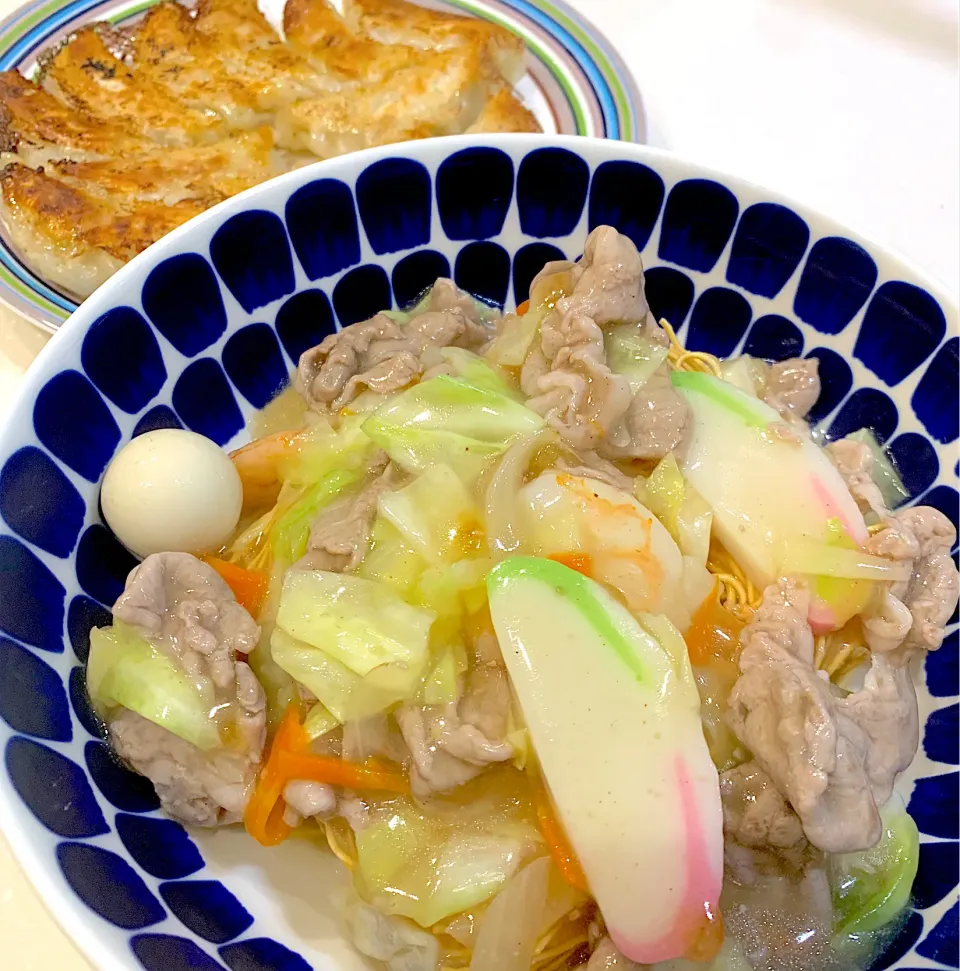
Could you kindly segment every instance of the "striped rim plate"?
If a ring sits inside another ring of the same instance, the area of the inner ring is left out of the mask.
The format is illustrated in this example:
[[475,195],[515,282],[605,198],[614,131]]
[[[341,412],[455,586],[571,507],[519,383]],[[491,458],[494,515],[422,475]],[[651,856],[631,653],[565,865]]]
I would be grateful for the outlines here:
[[[645,138],[645,122],[640,96],[633,78],[609,41],[570,7],[556,0],[420,0],[427,6],[475,15],[503,25],[524,38],[531,54],[527,73],[517,87],[545,131],[643,142]],[[30,78],[36,70],[38,55],[89,21],[129,22],[158,0],[33,0],[0,23],[0,70],[16,69]],[[0,300],[44,329],[53,330],[77,307],[75,300],[28,269],[4,228],[0,226]],[[260,0],[265,13],[277,3]]]

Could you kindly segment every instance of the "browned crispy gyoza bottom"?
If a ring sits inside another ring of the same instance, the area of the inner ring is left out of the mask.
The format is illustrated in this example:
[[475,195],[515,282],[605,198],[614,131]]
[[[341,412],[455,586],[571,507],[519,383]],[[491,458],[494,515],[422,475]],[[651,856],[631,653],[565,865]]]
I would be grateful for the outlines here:
[[347,0],[342,18],[325,0],[289,0],[284,13],[285,41],[266,22],[253,0],[203,0],[194,11],[173,1],[158,4],[135,26],[119,30],[107,24],[88,25],[43,58],[36,84],[13,71],[0,73],[0,143],[7,165],[0,174],[2,217],[12,239],[36,272],[52,283],[82,298],[133,256],[194,215],[244,189],[316,159],[405,140],[464,132],[539,131],[536,120],[514,95],[513,85],[522,73],[525,49],[521,39],[493,23],[431,11],[402,0]]

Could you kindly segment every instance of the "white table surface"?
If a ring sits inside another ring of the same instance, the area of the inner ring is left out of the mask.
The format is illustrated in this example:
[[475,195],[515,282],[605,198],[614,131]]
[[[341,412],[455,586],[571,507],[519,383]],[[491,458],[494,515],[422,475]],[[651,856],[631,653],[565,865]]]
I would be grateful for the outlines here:
[[[960,65],[958,58],[958,3],[954,0],[567,0],[613,39],[635,75],[645,101],[651,143],[787,194],[900,251],[956,293],[960,288]],[[0,965],[13,971],[90,971],[90,967],[51,919],[0,838]],[[47,338],[0,306],[0,414],[7,407],[22,374]],[[0,0],[0,17],[14,9],[19,0]]]

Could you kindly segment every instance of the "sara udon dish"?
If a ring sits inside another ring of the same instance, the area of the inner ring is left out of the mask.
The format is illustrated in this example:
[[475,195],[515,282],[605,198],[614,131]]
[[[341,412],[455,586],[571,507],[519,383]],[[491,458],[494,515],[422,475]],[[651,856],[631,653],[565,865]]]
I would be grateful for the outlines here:
[[[423,171],[414,163],[374,162],[375,155],[365,157],[379,175],[391,173],[400,180],[394,198],[401,212],[375,214],[360,203],[360,216],[366,235],[355,241],[365,254],[399,248],[399,253],[431,243],[434,253],[403,259],[392,255],[378,261],[393,277],[368,265],[345,273],[340,265],[336,285],[332,287],[333,305],[342,324],[367,317],[388,304],[405,304],[444,270],[442,260],[451,262],[456,281],[481,296],[499,303],[507,297],[511,255],[502,248],[513,249],[513,281],[517,296],[522,297],[532,275],[549,258],[578,255],[585,235],[586,202],[589,196],[589,225],[608,221],[626,231],[641,245],[649,274],[648,289],[655,314],[675,322],[687,346],[729,354],[745,339],[745,349],[759,357],[772,358],[796,353],[811,335],[825,346],[816,350],[825,379],[825,394],[815,407],[815,416],[836,436],[864,423],[860,417],[867,409],[878,437],[888,438],[899,420],[901,434],[891,440],[891,450],[907,479],[907,485],[913,495],[928,494],[932,504],[949,509],[951,468],[939,470],[934,448],[919,443],[927,437],[914,429],[922,429],[940,438],[951,438],[948,412],[929,403],[930,389],[943,390],[936,367],[949,369],[951,342],[942,343],[946,326],[935,299],[926,293],[927,301],[916,296],[916,290],[890,281],[856,242],[837,239],[825,223],[812,216],[802,219],[779,204],[766,204],[766,194],[736,184],[733,192],[710,180],[682,180],[685,171],[678,163],[650,153],[638,165],[627,146],[601,143],[569,142],[538,151],[534,143],[508,139],[475,146],[464,154],[454,154],[463,147],[455,142],[434,143],[428,152],[404,152],[405,159],[423,159],[428,165]],[[268,337],[269,324],[243,328],[246,321],[275,318],[274,327],[291,361],[324,333],[315,323],[323,318],[323,300],[315,291],[308,297],[294,293],[292,304],[281,298],[295,289],[307,291],[303,266],[308,264],[315,273],[319,266],[304,242],[303,226],[295,230],[294,189],[321,177],[321,173],[300,182],[285,180],[270,185],[279,192],[271,205],[276,213],[283,212],[301,265],[273,266],[259,274],[280,241],[286,246],[282,225],[272,244],[267,239],[267,224],[277,225],[261,210],[230,223],[229,218],[236,210],[227,207],[216,211],[222,221],[209,225],[210,217],[198,222],[205,235],[189,248],[205,252],[208,240],[214,265],[238,302],[226,297],[225,310],[217,319],[227,326],[217,334],[209,322],[218,314],[208,312],[193,330],[185,328],[183,316],[162,305],[188,289],[193,297],[207,295],[206,309],[215,306],[221,290],[211,272],[199,270],[202,257],[164,262],[180,250],[160,252],[133,285],[133,295],[145,279],[140,298],[123,301],[143,308],[159,331],[178,350],[196,356],[202,349],[204,327],[208,345],[221,350],[225,373],[251,405],[262,404],[284,379],[286,369],[275,338]],[[113,404],[119,404],[129,417],[120,416],[127,434],[137,423],[141,431],[169,421],[169,404],[186,424],[225,444],[239,444],[240,409],[210,408],[211,402],[225,400],[213,386],[228,387],[226,375],[208,356],[185,366],[165,345],[159,356],[162,368],[181,368],[179,376],[163,377],[157,385],[155,368],[140,366],[140,380],[116,388],[103,365],[97,367],[96,348],[115,350],[120,335],[140,334],[134,341],[140,361],[157,362],[142,335],[150,326],[137,320],[138,311],[114,309],[120,301],[103,303],[84,319],[94,321],[89,337],[79,333],[72,341],[73,355]],[[893,297],[903,302],[909,292],[908,308],[920,328],[912,345],[916,357],[924,351],[913,378],[907,378],[908,387],[915,386],[909,402],[902,402],[899,417],[893,404],[893,427],[878,395],[881,383],[902,385],[904,361],[886,360],[881,349],[890,326],[888,310]],[[52,415],[49,405],[58,387],[79,387],[75,376],[52,382],[54,390],[38,395],[35,416],[37,439],[72,469],[95,480],[102,471],[85,459],[70,451],[74,435],[58,437],[44,426],[43,417]],[[90,526],[79,543],[76,559],[79,587],[99,602],[112,602],[118,574],[108,581],[102,568],[92,580],[88,574],[93,543],[105,544],[106,531],[93,525],[94,511],[82,520]],[[51,537],[61,529],[62,518],[29,525],[10,498],[2,506],[5,518],[23,538],[44,540],[39,549],[62,551],[66,544]],[[847,259],[848,281],[857,279],[861,298],[854,308],[851,294],[857,286],[844,287],[843,299],[824,290],[823,266],[828,256],[842,250]],[[224,245],[230,234],[219,229],[238,225],[256,223],[263,242],[259,254]],[[853,349],[859,389],[847,399],[851,383],[837,385],[837,359],[828,352]],[[7,631],[22,640],[49,647],[54,639],[41,637],[29,624],[0,615]],[[238,954],[265,947],[232,942],[235,935],[223,939],[223,929],[214,932],[207,926],[206,931],[221,937],[221,959],[231,964]],[[186,945],[157,941],[150,933],[137,935],[133,946],[140,959],[152,948],[182,948]],[[469,177],[481,163],[490,174],[490,198],[478,200],[475,183]],[[172,912],[184,916],[183,892],[166,885],[158,890]],[[320,275],[337,263],[338,249],[329,233],[322,238],[327,262],[319,267]],[[23,452],[17,462],[6,465],[5,488],[25,478]],[[791,296],[795,315],[808,323],[805,333],[783,316],[772,317],[763,311],[790,311]],[[192,288],[173,285],[169,274],[162,288],[163,275],[176,271],[193,273]],[[75,634],[90,616],[90,606],[84,597],[87,614],[80,619],[80,605],[68,612],[73,619],[69,626]],[[925,833],[923,800],[914,795],[909,805]],[[907,939],[916,929],[920,910],[908,918],[899,940]],[[879,274],[880,288],[871,301],[867,299],[878,279],[868,280],[870,264]],[[424,193],[411,194],[410,187],[422,187],[424,174],[427,179],[427,213],[423,212]],[[946,836],[939,811],[931,822],[936,836]],[[438,215],[432,213],[430,180],[436,179]],[[844,316],[851,315],[860,325],[854,342],[853,326],[845,331]],[[452,243],[448,236],[487,236],[487,241],[465,240]],[[864,399],[869,371],[875,371],[873,394]],[[653,231],[668,189],[669,194],[659,232]],[[535,239],[558,236],[559,251]],[[238,348],[259,340],[250,356],[238,353]],[[517,193],[504,192],[504,172],[512,191],[516,166]],[[338,185],[319,183],[327,193],[341,192]],[[64,365],[48,365],[47,378],[52,378]],[[69,335],[80,330],[74,325],[54,347],[62,347]],[[303,335],[304,320],[313,321],[314,333]],[[139,929],[154,925],[158,909],[151,910],[149,924],[138,924]],[[889,276],[900,276],[891,264],[880,257],[880,266],[889,266]],[[293,313],[297,306],[311,306],[311,315]],[[686,318],[695,294],[699,294],[688,323],[681,324]],[[506,157],[489,149],[492,143],[504,147]],[[264,339],[278,350],[272,361]],[[122,576],[125,564],[118,556],[114,562]],[[129,829],[128,813],[116,826]],[[253,274],[236,266],[240,259],[246,260],[245,269],[254,268]],[[778,257],[765,263],[762,256],[773,251]],[[448,239],[440,242],[440,225],[446,228]],[[88,487],[95,511],[96,488]],[[78,832],[53,831],[62,836],[79,836]],[[704,286],[724,280],[734,286]],[[694,271],[693,276],[675,269],[678,265]],[[949,947],[949,922],[942,931]],[[240,314],[238,304],[246,305],[249,315]],[[61,850],[62,859],[79,851]],[[112,435],[111,455],[120,434]],[[924,940],[935,930],[924,926]],[[61,861],[64,872],[77,872]],[[31,457],[31,471],[38,466],[32,452]],[[626,199],[631,201],[630,212],[624,212]],[[207,401],[195,401],[201,390]],[[935,464],[930,478],[930,452]],[[228,411],[231,422],[220,424]],[[269,315],[256,306],[262,301]],[[261,367],[250,364],[254,355]],[[396,300],[390,300],[390,282]],[[19,744],[13,746],[18,752],[26,750]],[[118,281],[130,278],[127,271]],[[150,277],[156,266],[161,272]],[[235,339],[242,328],[243,339]],[[232,887],[231,876],[223,876]],[[167,410],[156,411],[161,403]]]

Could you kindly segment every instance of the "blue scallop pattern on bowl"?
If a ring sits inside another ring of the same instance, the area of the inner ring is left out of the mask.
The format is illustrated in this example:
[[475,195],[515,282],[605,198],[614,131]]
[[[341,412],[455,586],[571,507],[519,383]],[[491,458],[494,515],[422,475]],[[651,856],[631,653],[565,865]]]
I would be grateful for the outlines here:
[[286,386],[288,374],[279,343],[273,328],[263,323],[256,323],[248,326],[232,335],[225,344],[223,352],[223,366],[230,380],[251,405],[258,409],[262,408]]
[[324,291],[317,289],[302,290],[288,299],[278,310],[274,326],[286,353],[291,362],[296,365],[302,352],[318,344],[327,336],[335,332],[336,328],[333,310],[329,299]]
[[946,327],[944,314],[932,296],[924,290],[911,284],[893,280],[879,287],[867,307],[854,348],[854,355],[889,385],[896,385],[928,358],[943,339]]
[[[250,210],[231,217],[217,230],[210,243],[211,259],[221,278],[244,310],[249,313],[294,291],[295,281],[291,252],[284,223],[275,213],[259,210]],[[191,298],[188,291],[178,295],[184,304]]]
[[840,402],[846,397],[853,385],[853,377],[851,368],[843,356],[828,348],[818,347],[805,356],[818,359],[818,368],[821,381],[821,394],[808,416],[810,422],[820,422],[835,409]]
[[960,394],[958,387],[960,380],[960,338],[954,337],[944,343],[933,359],[919,382],[911,400],[914,411],[931,437],[944,444],[955,442],[960,435],[960,411],[954,407]]
[[0,630],[25,643],[52,652],[63,652],[62,632],[64,611],[65,589],[54,575],[32,551],[10,536],[0,536],[0,575],[3,579],[3,595],[0,599]]
[[958,705],[954,704],[933,712],[927,718],[922,741],[922,747],[928,758],[933,761],[955,765],[960,761],[960,720],[958,720]]
[[804,265],[794,300],[794,311],[798,318],[825,334],[838,334],[850,323],[866,302],[878,279],[878,269],[874,259],[858,244],[842,237],[829,237],[817,241],[813,246]]
[[910,952],[911,948],[915,945],[923,930],[923,917],[915,911],[909,915],[884,954],[874,961],[867,971],[885,971]]
[[598,166],[591,181],[588,216],[588,227],[592,229],[599,225],[614,225],[634,242],[639,250],[643,250],[651,236],[662,206],[665,194],[665,186],[662,178],[648,166],[636,162],[610,161]]
[[112,622],[112,613],[105,607],[87,596],[79,595],[71,600],[67,615],[67,628],[68,638],[77,659],[85,663],[89,652],[89,633],[93,627],[109,626]]
[[958,803],[958,781],[960,777],[957,772],[955,772],[918,779],[907,808],[916,821],[920,832],[929,836],[957,840],[960,835],[960,803]]
[[658,254],[661,259],[701,272],[709,272],[717,262],[726,246],[737,220],[739,207],[736,196],[726,187],[712,181],[701,179],[692,179],[677,184],[669,194],[664,211],[659,243]]
[[727,272],[727,281],[758,295],[771,298],[777,295],[800,265],[810,238],[809,228],[804,220],[787,207],[770,203],[758,203],[746,210],[740,219],[733,241]]
[[67,557],[75,546],[84,518],[84,504],[79,492],[46,452],[31,446],[19,450],[10,457],[0,471],[0,514],[10,528],[22,538],[43,550],[59,557]]
[[930,505],[941,511],[960,531],[960,497],[956,489],[943,485],[939,485],[923,496],[922,501],[924,505]]
[[655,267],[646,271],[645,278],[645,291],[651,311],[657,320],[666,319],[677,331],[681,328],[693,303],[695,292],[695,286],[692,279],[687,274],[670,267]]
[[131,438],[154,431],[162,429],[177,429],[183,427],[182,423],[173,411],[167,405],[159,405],[151,409],[139,418],[134,428]]
[[759,358],[773,360],[782,360],[803,355],[804,343],[802,332],[794,323],[785,317],[775,314],[767,314],[755,321],[751,327],[743,348],[744,354]]
[[510,254],[497,243],[469,243],[461,250],[453,269],[453,278],[457,286],[495,307],[503,307],[507,299],[507,294],[510,284]]
[[863,427],[871,428],[880,443],[886,442],[895,431],[899,417],[897,408],[889,396],[882,391],[870,388],[862,388],[854,392],[845,402],[829,427],[830,438],[840,438]]
[[[118,446],[139,433],[166,427],[190,427],[225,445],[241,433],[246,418],[277,391],[302,353],[341,326],[415,300],[436,276],[445,275],[488,303],[513,308],[545,261],[579,255],[587,227],[610,222],[643,249],[651,311],[671,321],[690,348],[780,358],[806,353],[819,361],[822,391],[811,415],[834,435],[868,424],[886,441],[914,501],[931,504],[957,522],[960,466],[948,448],[958,439],[958,347],[960,343],[933,291],[880,253],[757,191],[618,143],[488,143],[406,145],[295,174],[221,210],[143,258],[143,269],[126,271],[124,288],[105,287],[77,314],[75,342],[64,341],[34,380],[35,394],[4,434],[0,465],[0,736],[7,782],[0,790],[22,817],[22,839],[74,894],[84,920],[128,931],[129,960],[150,971],[305,971],[310,967],[279,928],[267,927],[227,873],[206,872],[200,847],[180,825],[157,815],[159,803],[150,783],[123,766],[109,751],[82,680],[91,627],[110,623],[109,609],[134,561],[98,519],[98,481]],[[925,657],[921,761],[908,803],[924,836],[912,912],[875,968],[956,967],[958,855],[958,635],[955,616],[940,650]]]
[[227,329],[227,317],[217,280],[208,262],[200,254],[186,253],[162,261],[148,276],[143,286],[141,298],[145,312],[159,332],[181,353],[189,357],[196,355],[214,343]]
[[[167,375],[157,337],[139,312],[129,307],[121,307],[109,311],[92,324],[84,339],[81,354],[84,370],[99,390],[118,407],[131,414],[139,411],[153,399],[162,387]],[[124,367],[116,368],[111,362],[118,358],[124,361]]]
[[181,825],[169,819],[118,813],[115,823],[119,837],[138,865],[151,875],[164,880],[177,880],[193,875],[203,868],[204,862],[195,844]]
[[131,948],[137,959],[146,971],[224,971],[223,966],[208,955],[194,942],[184,938],[166,934],[139,934],[131,938]]
[[184,925],[195,934],[215,944],[223,944],[237,937],[253,924],[253,918],[233,895],[217,880],[193,880],[162,883],[159,888],[160,894],[167,906]]
[[243,426],[243,418],[228,381],[220,365],[213,358],[201,358],[186,366],[174,386],[172,397],[173,408],[185,427],[211,439],[220,445],[225,445]]
[[138,561],[123,547],[108,528],[99,524],[92,524],[84,533],[78,545],[75,564],[78,582],[83,590],[92,598],[105,605],[112,605],[122,592],[126,578]]
[[91,910],[118,927],[130,930],[138,930],[160,922],[167,916],[164,908],[129,864],[120,855],[97,846],[73,842],[63,842],[57,848],[57,859],[68,882],[80,898]]
[[34,406],[33,419],[34,429],[40,442],[67,466],[91,482],[97,481],[112,456],[121,436],[117,423],[106,404],[86,377],[75,371],[67,370],[52,378],[39,393]]
[[450,264],[448,258],[438,251],[426,249],[414,252],[400,259],[393,270],[391,279],[395,304],[402,309],[413,305],[428,288],[440,277],[450,278]]
[[84,667],[78,665],[71,670],[68,679],[68,692],[72,709],[82,727],[92,736],[102,739],[106,734],[106,728],[95,712],[87,692],[85,672]]
[[737,291],[723,287],[714,287],[704,291],[695,303],[685,337],[689,345],[721,357],[730,356],[740,342],[749,327],[752,312],[749,302]]
[[358,222],[352,194],[347,185],[336,179],[320,179],[305,185],[292,194],[285,207],[286,224],[295,252],[309,279],[313,280],[333,275],[360,261],[360,242]]
[[939,650],[928,655],[925,661],[925,678],[930,694],[935,697],[954,697],[960,694],[960,660],[958,660],[958,631],[955,630],[947,634]]
[[527,235],[537,237],[562,237],[571,234],[580,221],[586,199],[590,175],[588,165],[579,155],[565,149],[543,148],[529,153],[520,165],[517,177],[517,199],[521,230]]
[[107,833],[109,829],[85,774],[79,765],[47,746],[20,736],[14,736],[7,744],[5,754],[6,769],[15,790],[40,823],[57,836],[69,838],[91,837]]
[[953,842],[927,842],[920,844],[918,872],[914,885],[912,895],[915,906],[922,910],[934,905],[942,900],[955,889],[960,881],[960,845]]
[[386,273],[381,267],[373,265],[364,265],[351,270],[343,276],[334,288],[333,297],[333,305],[341,326],[345,326],[368,319],[380,310],[391,306],[392,298],[389,280]]
[[522,247],[516,252],[513,262],[513,290],[515,303],[518,305],[528,298],[530,285],[535,277],[543,268],[547,262],[564,259],[565,255],[562,250],[552,244],[540,242],[535,242]]
[[955,903],[923,941],[917,947],[917,953],[932,960],[953,968],[958,967],[958,918],[960,911],[960,904]]
[[511,260],[505,248],[493,242],[474,242],[463,247],[456,260],[454,271],[454,279],[458,286],[500,309],[504,306],[508,292]]
[[232,971],[312,971],[311,966],[299,955],[275,941],[268,939],[251,939],[233,944],[229,944],[220,948],[220,955]]
[[896,437],[888,446],[890,455],[911,497],[917,497],[927,490],[934,482],[939,472],[939,462],[936,451],[930,442],[926,437],[914,432],[907,432]]
[[514,180],[513,162],[507,154],[497,149],[478,148],[462,150],[453,154],[440,165],[436,179],[437,205],[443,231],[450,240],[473,240],[486,239],[498,235],[502,230],[513,194]]
[[376,254],[382,255],[425,245],[430,241],[431,204],[431,180],[426,168],[421,163],[401,158],[389,158],[368,166],[357,179],[356,192],[357,207],[370,244]]
[[84,750],[85,762],[92,779],[103,796],[116,808],[129,812],[148,812],[159,808],[159,800],[150,782],[123,765],[104,742],[88,742]]
[[0,670],[4,671],[0,683],[0,717],[15,731],[52,741],[69,742],[72,737],[72,729],[63,682],[55,670],[35,653],[11,640],[0,636]]

